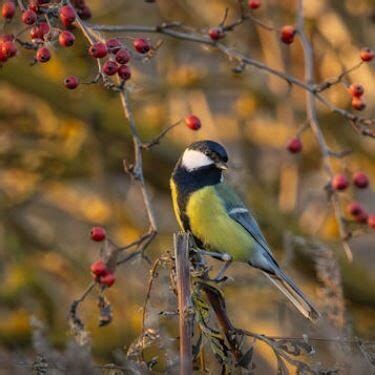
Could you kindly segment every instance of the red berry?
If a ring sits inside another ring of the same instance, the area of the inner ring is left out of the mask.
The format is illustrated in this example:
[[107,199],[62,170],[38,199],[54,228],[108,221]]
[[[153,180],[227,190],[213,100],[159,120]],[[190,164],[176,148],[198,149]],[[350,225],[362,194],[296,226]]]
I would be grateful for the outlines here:
[[118,69],[117,73],[120,78],[125,81],[130,79],[131,77],[131,72],[130,68],[126,65],[120,65],[120,67]]
[[38,49],[36,55],[36,60],[40,63],[45,63],[49,61],[51,57],[51,54],[48,48],[46,47],[42,47]]
[[360,203],[356,202],[352,202],[348,204],[347,209],[348,213],[353,216],[356,217],[364,213],[365,211]]
[[374,229],[375,229],[375,214],[372,214],[368,216],[367,221],[368,226]]
[[287,146],[287,148],[291,153],[296,154],[294,153],[299,153],[302,149],[303,146],[301,140],[298,138],[294,138],[290,140]]
[[353,97],[352,100],[351,104],[354,109],[360,111],[364,110],[366,107],[366,105],[362,99],[363,98]]
[[103,241],[106,237],[106,233],[105,228],[96,226],[97,227],[93,227],[90,232],[91,239],[98,242]]
[[61,22],[66,26],[67,26],[71,25],[74,21],[76,16],[75,13],[74,9],[70,6],[69,5],[65,5],[61,7],[60,10],[59,14]]
[[111,39],[107,41],[106,44],[109,53],[111,53],[116,54],[121,48],[122,47],[122,43],[117,39]]
[[109,272],[105,275],[99,277],[99,283],[108,287],[111,287],[114,283],[116,279],[114,274]]
[[142,38],[138,38],[134,40],[133,45],[137,52],[144,54],[148,52],[151,48],[151,47],[147,40],[146,40]]
[[103,64],[102,72],[103,71],[106,75],[110,76],[114,75],[118,70],[118,65],[116,62],[109,60]]
[[354,83],[350,85],[349,89],[349,93],[354,97],[360,98],[364,93],[364,89],[362,85],[358,83]]
[[28,24],[26,25],[31,25],[35,23],[37,19],[37,15],[33,10],[29,9],[22,14],[22,19],[23,23]]
[[81,8],[77,9],[77,12],[79,16],[82,20],[87,20],[91,18],[92,16],[92,14],[90,8],[87,6],[82,6]]
[[108,271],[106,265],[102,260],[99,260],[91,264],[90,269],[92,273],[96,276],[100,276],[108,274]]
[[3,4],[2,9],[2,16],[6,19],[12,19],[15,13],[16,9],[16,7],[13,1],[7,1]]
[[295,34],[296,34],[296,30],[294,26],[290,25],[286,25],[281,28],[280,37],[281,41],[286,44],[290,44],[293,43]]
[[368,62],[372,61],[375,56],[375,53],[369,48],[363,48],[360,53],[360,57],[363,62]]
[[90,55],[95,58],[102,58],[106,56],[108,51],[107,52],[107,48],[105,44],[100,42],[98,42],[90,46],[89,51]]
[[126,64],[128,63],[130,59],[130,55],[127,49],[121,49],[116,53],[115,57],[116,61],[120,64]]
[[1,44],[1,48],[3,55],[4,55],[8,58],[14,57],[15,56],[17,52],[17,48],[14,42],[12,41],[6,41]]
[[75,40],[75,38],[74,34],[69,31],[62,31],[59,35],[59,44],[63,47],[69,47],[73,45]]
[[360,214],[355,217],[355,221],[362,224],[366,224],[368,220],[369,215],[364,211],[360,213]]
[[77,77],[73,76],[68,76],[70,77],[66,77],[64,81],[64,86],[69,89],[74,89],[78,87],[79,83],[79,79]]
[[349,186],[349,182],[345,175],[338,174],[333,177],[331,184],[333,189],[336,190],[340,191],[344,190]]
[[1,35],[0,38],[0,43],[3,43],[7,41],[14,41],[14,35],[12,34],[3,34],[5,35]]
[[35,26],[31,29],[30,34],[31,38],[34,39],[43,39],[45,35],[49,33],[50,29],[49,25],[45,22],[40,22],[38,26]]
[[222,27],[214,27],[210,29],[209,28],[208,34],[211,39],[215,41],[216,41],[225,37],[225,33]]
[[0,64],[1,62],[4,63],[8,60],[8,58],[4,52],[3,53],[2,49],[0,49]]
[[34,12],[38,12],[39,10],[39,1],[37,0],[30,0],[28,6],[29,4],[29,9],[33,10]]
[[359,171],[359,172],[354,173],[352,179],[353,177],[353,184],[359,188],[366,188],[369,184],[369,180],[367,175],[363,172]]
[[248,7],[251,9],[258,9],[261,5],[261,1],[259,0],[249,0],[248,3]]
[[185,122],[187,127],[195,131],[200,129],[201,127],[201,123],[200,119],[196,116],[192,114],[185,117]]

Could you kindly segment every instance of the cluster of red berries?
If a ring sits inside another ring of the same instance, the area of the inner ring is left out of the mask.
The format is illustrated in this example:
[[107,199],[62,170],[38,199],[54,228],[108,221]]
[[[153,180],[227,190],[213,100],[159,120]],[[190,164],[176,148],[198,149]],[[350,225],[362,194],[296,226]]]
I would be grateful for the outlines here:
[[107,287],[111,287],[115,282],[115,276],[113,272],[109,271],[106,265],[102,260],[99,260],[91,264],[90,269],[93,276],[96,281],[100,284]]
[[285,25],[281,28],[280,33],[280,39],[283,43],[288,44],[288,45],[293,43],[294,39],[295,36],[297,32],[295,27],[291,25]]
[[350,94],[352,97],[352,101],[351,103],[353,108],[360,111],[365,109],[366,105],[363,99],[364,92],[365,92],[364,88],[361,84],[357,83],[352,83],[354,84],[351,84],[348,90]]
[[[99,260],[90,265],[90,269],[93,276],[96,281],[100,284],[104,286],[111,287],[115,281],[115,277],[114,273],[110,271],[104,261]],[[95,226],[90,230],[90,236],[93,241],[100,242],[106,239],[106,232],[103,227]]]
[[[76,9],[69,5],[64,5],[59,8],[58,13],[59,19],[65,29],[60,29],[57,24],[56,27],[51,27],[44,14],[49,11],[50,6],[57,6],[50,0],[30,0],[28,3],[28,8],[22,10],[21,20],[26,26],[30,34],[31,42],[27,42],[29,46],[36,51],[35,58],[35,62],[42,63],[48,62],[51,58],[51,53],[46,44],[57,40],[61,47],[69,47],[73,45],[75,41],[75,35],[68,29],[71,29],[76,18],[76,13],[83,14],[86,20],[92,15],[89,9],[85,4],[83,0],[78,0],[72,2]],[[13,35],[2,35],[0,45],[0,62],[5,63],[9,58],[14,57],[17,53],[17,48],[15,43],[15,39]],[[2,10],[2,15],[8,22],[14,17],[16,10],[16,2],[8,0],[3,3]]]
[[196,131],[200,129],[202,125],[200,119],[195,115],[191,114],[184,118],[186,126],[190,129]]
[[131,76],[131,72],[129,67],[127,64],[130,60],[131,56],[127,48],[122,44],[120,40],[116,39],[109,39],[106,43],[98,42],[90,46],[89,50],[89,54],[93,57],[99,59],[109,57],[104,63],[102,67],[102,73],[108,76],[112,76],[117,73],[118,77],[123,81],[129,80]]
[[[72,0],[70,5],[62,5],[58,10],[58,18],[62,24],[62,28],[57,27],[51,27],[44,15],[50,6],[56,7],[56,3],[60,3],[60,1],[42,0],[30,0],[27,8],[22,13],[22,22],[29,27],[32,47],[36,50],[35,61],[41,63],[47,63],[51,58],[51,53],[46,44],[57,40],[61,47],[71,47],[75,41],[75,37],[71,30],[73,29],[77,16],[85,20],[91,18],[91,13],[90,8],[86,5],[85,0]],[[90,46],[89,50],[89,54],[95,58],[100,59],[108,57],[102,66],[102,73],[108,76],[112,76],[116,74],[123,81],[127,81],[131,76],[131,72],[128,63],[131,56],[127,48],[117,39],[110,39],[104,43],[98,42]],[[6,62],[9,58],[14,57],[17,53],[17,49],[13,35],[4,35],[0,37],[0,62]],[[6,20],[10,20],[14,17],[16,10],[16,3],[12,0],[6,0],[2,6],[2,15]],[[134,48],[138,53],[145,54],[151,50],[151,45],[146,39],[140,38],[136,38],[133,43]],[[74,89],[78,87],[79,83],[79,79],[74,76],[69,76],[64,81],[65,88]]]
[[[343,174],[337,174],[332,178],[331,185],[334,190],[339,191],[343,191],[347,189],[349,187],[350,183],[349,179]],[[367,175],[363,172],[359,171],[353,174],[352,179],[353,184],[357,187],[361,189],[367,188],[369,184],[369,180]]]
[[[347,210],[349,214],[353,217],[355,221],[359,223],[365,224],[367,223],[370,227],[375,228],[375,214],[369,216],[360,203],[356,202],[352,202],[348,204]],[[349,179],[345,175],[341,174],[337,174],[332,178],[331,182],[331,186],[333,190],[340,191],[344,191],[349,187],[350,183]],[[364,172],[358,171],[352,175],[352,181],[355,186],[360,189],[366,189],[369,185],[369,178]]]

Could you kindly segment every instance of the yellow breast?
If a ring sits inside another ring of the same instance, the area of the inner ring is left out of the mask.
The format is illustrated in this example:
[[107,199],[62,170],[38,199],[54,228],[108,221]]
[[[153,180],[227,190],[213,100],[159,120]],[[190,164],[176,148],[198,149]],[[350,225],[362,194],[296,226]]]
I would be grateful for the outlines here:
[[182,230],[183,230],[183,225],[180,216],[180,212],[178,204],[178,197],[177,188],[172,178],[170,181],[171,194],[174,212],[179,225]]
[[225,252],[231,255],[234,260],[248,262],[252,254],[253,244],[252,238],[248,232],[228,215],[222,201],[217,194],[213,186],[209,186],[198,190],[190,196],[186,209],[189,220],[192,233],[204,243],[206,247],[218,252]]

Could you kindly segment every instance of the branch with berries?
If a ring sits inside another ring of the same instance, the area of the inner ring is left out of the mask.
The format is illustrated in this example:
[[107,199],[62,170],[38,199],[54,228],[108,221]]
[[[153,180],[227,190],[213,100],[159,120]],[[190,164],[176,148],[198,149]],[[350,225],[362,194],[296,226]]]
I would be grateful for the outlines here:
[[[352,255],[347,241],[356,233],[355,228],[375,228],[375,214],[368,214],[359,202],[350,202],[346,208],[349,218],[344,214],[341,192],[348,190],[351,181],[355,188],[364,189],[369,186],[369,179],[363,171],[355,171],[350,180],[344,172],[336,173],[331,162],[332,158],[343,159],[349,152],[331,150],[322,132],[316,105],[320,104],[347,120],[358,133],[366,137],[375,138],[375,119],[367,118],[335,105],[323,94],[336,84],[343,83],[351,72],[374,60],[375,54],[370,48],[360,50],[358,63],[342,72],[336,77],[320,82],[315,81],[313,48],[305,32],[303,2],[299,1],[296,25],[271,26],[254,16],[263,3],[259,0],[249,0],[246,8],[244,0],[239,2],[239,18],[228,24],[228,11],[219,25],[207,28],[207,32],[196,30],[177,21],[165,22],[155,26],[121,25],[99,25],[86,22],[92,15],[84,0],[59,1],[41,0],[20,1],[6,0],[1,9],[5,27],[16,20],[17,8],[21,13],[19,21],[22,25],[19,32],[0,35],[0,64],[7,64],[19,54],[21,48],[33,53],[31,64],[46,64],[52,59],[51,47],[71,48],[75,43],[75,26],[88,41],[88,53],[94,60],[98,68],[96,76],[89,84],[100,84],[118,94],[133,141],[134,157],[131,163],[124,161],[124,170],[132,179],[141,193],[148,219],[148,229],[135,241],[120,247],[109,239],[104,228],[94,227],[91,232],[91,239],[102,244],[98,259],[91,266],[93,280],[80,298],[73,302],[71,309],[71,320],[75,327],[82,330],[84,326],[77,314],[78,307],[93,290],[97,291],[102,325],[111,321],[111,311],[109,303],[104,297],[105,290],[113,286],[116,280],[115,275],[117,266],[140,256],[146,259],[145,251],[157,235],[158,226],[143,170],[143,153],[161,142],[168,133],[177,126],[184,123],[190,129],[197,132],[202,126],[200,118],[193,114],[186,116],[184,120],[168,126],[156,137],[148,142],[142,140],[134,117],[128,83],[132,79],[131,64],[140,64],[153,58],[161,44],[152,45],[149,39],[137,36],[130,43],[119,38],[105,38],[102,33],[150,33],[207,46],[223,54],[235,67],[235,71],[241,74],[247,65],[283,80],[292,87],[296,86],[306,91],[307,124],[314,134],[320,149],[327,178],[326,190],[333,207],[346,253],[349,259]],[[277,32],[280,42],[291,47],[298,39],[302,45],[305,61],[305,78],[302,80],[250,57],[226,44],[226,35],[247,22],[252,22],[270,32]],[[347,86],[352,108],[356,111],[365,111],[364,88],[359,82]],[[288,144],[287,148],[292,155],[302,152],[303,146],[300,135],[308,127],[304,126]],[[72,75],[65,78],[64,84],[67,89],[74,90],[84,83],[77,77]]]

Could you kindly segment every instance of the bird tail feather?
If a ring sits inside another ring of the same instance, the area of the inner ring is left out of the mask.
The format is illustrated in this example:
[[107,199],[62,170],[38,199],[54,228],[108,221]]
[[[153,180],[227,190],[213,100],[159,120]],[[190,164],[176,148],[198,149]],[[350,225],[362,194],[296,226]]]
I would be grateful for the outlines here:
[[292,280],[279,269],[277,274],[272,274],[265,272],[264,273],[275,286],[284,294],[299,311],[300,313],[313,322],[315,322],[320,318],[320,314],[312,304],[305,296],[299,288],[295,284]]

